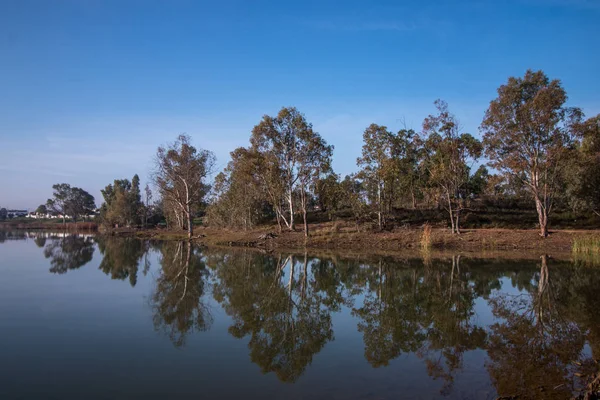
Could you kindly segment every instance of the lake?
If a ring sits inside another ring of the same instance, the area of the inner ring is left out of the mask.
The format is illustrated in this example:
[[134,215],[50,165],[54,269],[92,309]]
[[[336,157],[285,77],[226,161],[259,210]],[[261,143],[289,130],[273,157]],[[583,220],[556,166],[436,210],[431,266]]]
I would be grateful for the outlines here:
[[254,250],[202,248],[183,242],[157,242],[102,236],[0,231],[0,399],[495,399],[501,396],[553,399],[569,398],[583,383],[579,380],[595,368],[592,358],[600,358],[600,269],[581,261],[561,261],[542,254],[522,260],[453,255],[439,257],[318,256],[308,253],[262,253]]

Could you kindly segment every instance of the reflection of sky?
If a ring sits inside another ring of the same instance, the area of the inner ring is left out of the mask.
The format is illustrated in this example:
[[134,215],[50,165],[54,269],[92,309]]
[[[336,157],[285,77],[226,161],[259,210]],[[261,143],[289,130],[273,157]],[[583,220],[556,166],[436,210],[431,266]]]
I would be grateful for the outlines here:
[[[0,242],[0,353],[4,359],[0,366],[0,374],[6,381],[0,388],[0,398],[17,391],[26,398],[54,394],[60,398],[97,398],[203,398],[340,398],[392,398],[402,393],[402,398],[437,398],[443,381],[429,378],[423,359],[416,354],[401,354],[385,367],[374,368],[365,360],[363,335],[357,329],[358,320],[347,306],[332,315],[334,338],[317,354],[295,384],[283,384],[273,373],[263,374],[258,366],[250,361],[249,338],[236,339],[227,331],[233,322],[208,291],[203,300],[208,307],[214,322],[208,331],[189,333],[185,346],[176,349],[164,332],[154,330],[151,298],[160,269],[156,251],[150,253],[151,269],[145,277],[140,265],[136,287],[131,287],[128,280],[113,280],[98,269],[101,259],[101,253],[96,249],[93,260],[81,268],[59,275],[48,273],[49,262],[32,240]],[[495,398],[484,365],[487,353],[481,349],[464,353],[463,369],[456,372],[453,392],[446,398]],[[480,298],[475,300],[475,313],[472,322],[485,327],[494,321],[486,300]],[[502,290],[491,293],[519,294],[509,278],[501,278]],[[354,306],[359,308],[365,299],[363,294],[354,297]],[[280,281],[287,285],[289,265]],[[295,269],[298,278],[302,270],[301,258]],[[440,354],[434,351],[429,355],[435,358]]]

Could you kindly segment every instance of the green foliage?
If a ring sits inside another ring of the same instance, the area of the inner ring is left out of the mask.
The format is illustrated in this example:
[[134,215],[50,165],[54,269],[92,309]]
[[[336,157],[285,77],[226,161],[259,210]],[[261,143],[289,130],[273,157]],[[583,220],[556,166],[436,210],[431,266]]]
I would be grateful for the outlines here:
[[486,154],[491,161],[491,165],[502,173],[516,177],[526,186],[535,202],[539,221],[540,233],[544,238],[548,233],[548,218],[558,191],[564,184],[561,177],[570,157],[569,153],[576,143],[576,132],[573,128],[577,126],[582,116],[581,110],[564,106],[568,98],[559,80],[551,80],[541,71],[528,70],[523,78],[509,78],[507,83],[498,89],[498,97],[491,102],[480,128],[484,135]]
[[47,200],[46,208],[52,212],[63,215],[63,223],[67,215],[75,220],[79,217],[85,217],[94,213],[96,207],[94,197],[83,189],[76,187],[71,187],[69,184],[64,183],[53,185],[53,198]]
[[100,212],[100,218],[103,224],[110,226],[130,226],[140,224],[145,213],[144,205],[141,200],[141,194],[139,184],[139,178],[137,174],[132,178],[131,183],[128,179],[115,180],[113,184],[109,184],[101,192],[104,198],[104,202],[101,207]]
[[471,193],[469,183],[473,183],[470,175],[471,165],[480,157],[482,150],[481,142],[468,133],[462,133],[459,121],[449,112],[447,103],[438,99],[435,103],[438,113],[427,117],[423,123],[422,156],[421,167],[427,172],[428,186],[434,197],[440,198],[450,217],[452,232],[459,233],[460,221],[459,223],[460,214]]
[[153,174],[153,180],[161,196],[163,213],[171,225],[176,224],[179,229],[186,229],[190,238],[193,236],[193,218],[203,205],[204,199],[210,188],[206,177],[212,172],[215,161],[215,155],[208,150],[198,149],[191,144],[191,138],[186,135],[179,135],[175,141],[167,146],[158,147],[156,158],[156,164]]
[[261,182],[254,172],[256,158],[254,153],[244,148],[239,148],[231,153],[231,160],[226,169],[215,177],[212,198],[207,209],[207,220],[210,225],[221,227],[249,229],[271,216],[269,198],[263,191]]

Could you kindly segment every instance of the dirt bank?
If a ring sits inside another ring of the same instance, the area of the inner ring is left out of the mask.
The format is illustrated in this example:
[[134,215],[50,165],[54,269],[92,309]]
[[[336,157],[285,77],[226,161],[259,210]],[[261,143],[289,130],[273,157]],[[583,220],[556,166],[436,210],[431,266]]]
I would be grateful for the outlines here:
[[[292,232],[286,231],[279,233],[276,226],[263,227],[252,231],[235,231],[201,227],[196,229],[194,241],[206,245],[250,247],[269,249],[317,249],[353,251],[404,251],[408,249],[420,250],[423,230],[414,228],[400,229],[388,232],[357,232],[355,228],[334,223],[312,224],[310,231],[310,236],[306,239],[301,231]],[[571,251],[574,238],[594,236],[600,238],[600,230],[561,230],[551,231],[549,238],[540,238],[537,230],[492,229],[465,229],[461,235],[452,235],[447,229],[433,229],[431,236],[431,250],[491,251],[516,250],[520,251],[533,250],[537,253],[541,251]],[[145,230],[143,231],[118,231],[110,233],[117,235],[134,235],[138,237],[160,239],[186,239],[185,232],[177,232],[162,230]]]

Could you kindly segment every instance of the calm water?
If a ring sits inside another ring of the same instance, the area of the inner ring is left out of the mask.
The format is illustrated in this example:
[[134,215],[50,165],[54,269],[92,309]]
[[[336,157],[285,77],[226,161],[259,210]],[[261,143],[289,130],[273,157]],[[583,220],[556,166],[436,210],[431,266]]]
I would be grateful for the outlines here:
[[302,254],[263,254],[241,250],[202,249],[178,242],[147,242],[131,239],[0,232],[0,399],[433,399],[488,399],[518,394],[523,398],[566,398],[581,384],[575,374],[588,372],[592,357],[600,358],[600,268],[542,257],[529,262],[476,259],[456,256],[438,260],[378,258],[319,258]]

